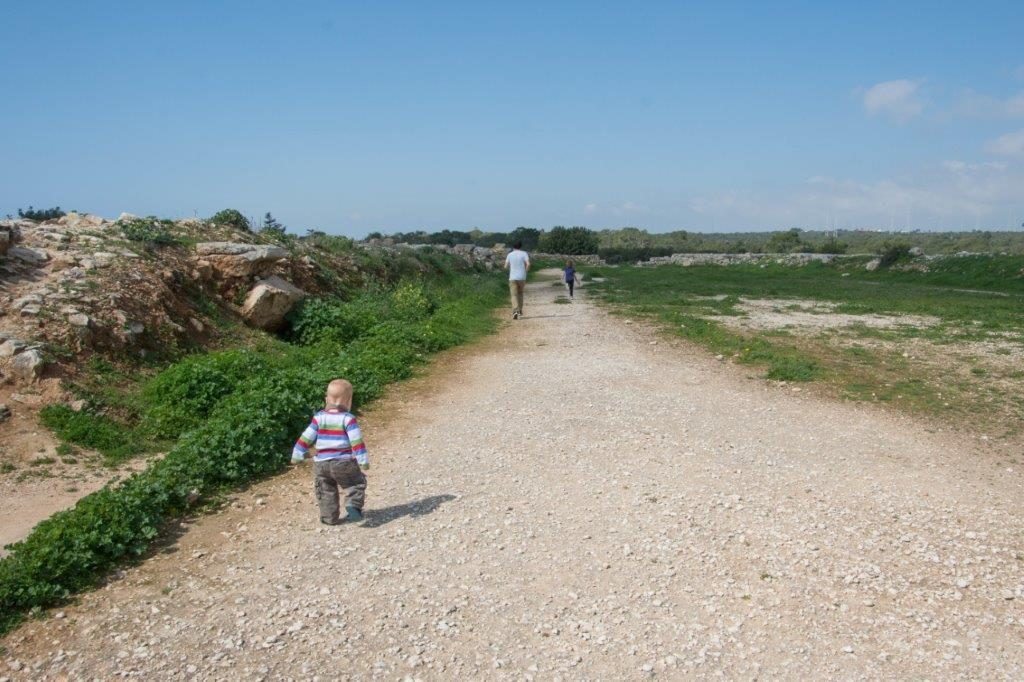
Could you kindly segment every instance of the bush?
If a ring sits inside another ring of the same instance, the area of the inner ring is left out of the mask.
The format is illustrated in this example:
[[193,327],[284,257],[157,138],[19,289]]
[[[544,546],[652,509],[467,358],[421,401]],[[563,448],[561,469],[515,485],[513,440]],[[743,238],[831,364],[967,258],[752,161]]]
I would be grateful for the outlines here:
[[177,438],[181,433],[196,427],[204,420],[219,401],[236,391],[252,376],[266,371],[268,363],[260,356],[248,350],[231,350],[188,358],[163,371],[147,384],[143,390],[143,398],[148,407],[143,420],[143,428],[154,436],[162,438]]
[[816,249],[817,253],[830,254],[845,254],[850,246],[846,242],[839,241],[832,237],[831,236]]
[[634,263],[648,260],[653,257],[668,256],[673,254],[672,249],[661,247],[618,247],[614,248],[599,249],[598,255],[609,264]]
[[173,245],[180,242],[169,230],[168,225],[153,216],[145,218],[137,218],[119,223],[122,233],[128,240],[141,243],[148,248]]
[[776,232],[772,234],[765,247],[766,252],[771,253],[784,253],[807,252],[813,251],[812,247],[802,240],[801,235],[801,231],[796,227],[786,231]]
[[902,241],[887,241],[878,248],[877,253],[879,255],[881,267],[887,267],[902,261],[910,259],[910,250],[911,246],[906,242]]
[[[145,422],[161,434],[182,434],[164,458],[120,483],[82,498],[75,507],[40,523],[26,539],[10,546],[10,555],[0,561],[0,633],[13,626],[27,610],[59,604],[73,593],[96,584],[110,567],[144,554],[167,520],[184,512],[196,498],[285,468],[290,445],[321,402],[325,384],[342,375],[354,383],[357,407],[381,395],[387,383],[409,376],[413,367],[431,353],[493,328],[494,318],[488,313],[505,298],[503,280],[496,276],[466,275],[448,279],[446,288],[427,291],[422,284],[403,285],[392,291],[373,291],[353,302],[315,301],[304,305],[295,332],[300,339],[321,337],[314,327],[319,322],[349,338],[343,347],[329,340],[306,346],[285,346],[273,352],[233,351],[189,358],[160,373],[143,391],[143,398],[154,402]],[[96,415],[80,416],[61,405],[47,409],[56,428],[96,428]],[[361,326],[347,326],[353,318],[362,322]]]
[[252,229],[249,221],[242,213],[235,209],[224,209],[215,214],[210,218],[210,222],[215,225],[227,227],[238,230],[248,232]]
[[598,251],[599,239],[596,233],[584,227],[577,227],[567,228],[559,226],[540,236],[539,249],[545,253],[572,255],[592,254]]
[[27,210],[18,209],[18,217],[39,222],[49,220],[56,219],[62,217],[67,214],[58,206],[48,209],[35,209],[30,205]]

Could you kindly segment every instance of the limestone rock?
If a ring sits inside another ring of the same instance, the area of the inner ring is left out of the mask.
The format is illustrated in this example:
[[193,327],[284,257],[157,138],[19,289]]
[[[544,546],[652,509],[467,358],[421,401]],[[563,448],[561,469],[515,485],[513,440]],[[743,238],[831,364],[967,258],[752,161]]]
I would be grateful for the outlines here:
[[69,324],[75,327],[86,328],[91,326],[92,322],[88,315],[81,313],[69,314],[68,319]]
[[25,343],[17,339],[6,339],[0,346],[0,358],[8,357],[12,357],[23,350],[26,346]]
[[20,238],[20,230],[19,225],[16,221],[8,220],[0,221],[0,255],[4,255]]
[[196,251],[202,262],[208,263],[218,275],[224,278],[241,278],[269,274],[274,264],[288,256],[287,249],[274,245],[261,245],[226,242],[206,242],[197,244]]
[[880,267],[881,263],[880,259],[876,258],[869,261],[865,266],[866,271],[875,271]]
[[279,277],[274,276],[259,282],[249,293],[242,308],[242,316],[250,326],[266,330],[274,330],[280,327],[285,317],[295,304],[305,296],[305,292]]
[[12,258],[20,260],[31,265],[38,265],[45,262],[50,258],[47,252],[43,249],[27,247],[13,247],[8,250],[7,255]]
[[42,354],[37,350],[32,349],[21,353],[15,356],[10,365],[12,374],[17,378],[26,383],[31,383],[38,379],[42,374],[45,364]]
[[93,228],[103,226],[107,221],[102,217],[90,214],[82,214],[70,212],[55,221],[57,224],[72,228]]
[[92,254],[92,260],[97,268],[106,268],[113,264],[117,258],[117,254],[99,251]]

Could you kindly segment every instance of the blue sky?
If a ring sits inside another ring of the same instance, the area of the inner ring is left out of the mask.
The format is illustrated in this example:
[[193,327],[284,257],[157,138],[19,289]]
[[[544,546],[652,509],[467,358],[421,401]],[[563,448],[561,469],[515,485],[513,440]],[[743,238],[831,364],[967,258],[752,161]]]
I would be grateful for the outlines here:
[[556,2],[51,2],[0,4],[0,89],[0,214],[53,204],[114,217],[122,211],[171,217],[204,216],[230,206],[257,217],[268,211],[295,231],[311,228],[359,236],[373,230],[506,229],[521,225],[641,226],[653,231],[852,227],[1020,229],[1024,212],[1024,2],[890,2]]

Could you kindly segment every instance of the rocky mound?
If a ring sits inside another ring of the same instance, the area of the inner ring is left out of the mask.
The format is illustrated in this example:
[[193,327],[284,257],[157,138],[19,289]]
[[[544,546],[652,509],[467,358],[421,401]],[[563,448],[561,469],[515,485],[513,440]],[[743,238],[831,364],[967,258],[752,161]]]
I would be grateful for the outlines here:
[[[172,222],[123,214],[115,221],[92,215],[71,213],[61,218],[40,223],[29,220],[0,220],[0,368],[1,378],[27,384],[45,375],[59,376],[73,371],[83,358],[96,352],[117,359],[129,354],[162,356],[213,342],[221,333],[235,333],[240,324],[268,331],[278,330],[292,307],[305,296],[335,293],[340,289],[361,286],[366,276],[353,249],[323,248],[307,240],[284,237],[280,243],[267,243],[261,236],[191,219]],[[469,260],[485,260],[472,253],[462,255]],[[373,249],[391,252],[402,249],[369,246]]]

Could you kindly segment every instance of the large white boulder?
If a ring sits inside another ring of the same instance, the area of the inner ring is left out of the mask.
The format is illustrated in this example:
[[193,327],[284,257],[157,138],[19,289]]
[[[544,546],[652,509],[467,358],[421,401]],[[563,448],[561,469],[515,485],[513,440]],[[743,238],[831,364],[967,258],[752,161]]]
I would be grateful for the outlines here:
[[196,245],[196,251],[201,260],[209,264],[216,274],[224,278],[238,278],[269,274],[275,263],[289,256],[287,250],[277,245],[262,245],[226,242],[204,242]]
[[242,308],[242,315],[246,322],[251,326],[270,331],[278,329],[282,326],[285,317],[295,304],[306,296],[305,292],[279,277],[273,276],[258,282],[248,294]]
[[10,365],[11,373],[24,383],[31,383],[38,379],[42,374],[45,364],[42,354],[38,350],[32,349],[20,353],[13,358]]

